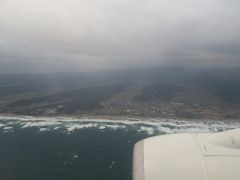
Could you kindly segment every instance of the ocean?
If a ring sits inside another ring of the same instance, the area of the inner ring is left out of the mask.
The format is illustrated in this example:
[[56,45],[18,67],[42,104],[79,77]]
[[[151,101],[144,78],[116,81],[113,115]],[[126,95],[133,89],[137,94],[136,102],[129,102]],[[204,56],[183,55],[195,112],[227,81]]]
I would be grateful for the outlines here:
[[232,121],[191,120],[186,121],[182,120],[156,119],[118,118],[112,120],[83,118],[78,119],[62,117],[51,118],[47,117],[13,116],[0,116],[0,179],[5,180],[131,180],[132,176],[132,156],[134,144],[138,141],[153,136],[175,133],[198,132],[217,132],[236,128],[240,128],[240,122]]

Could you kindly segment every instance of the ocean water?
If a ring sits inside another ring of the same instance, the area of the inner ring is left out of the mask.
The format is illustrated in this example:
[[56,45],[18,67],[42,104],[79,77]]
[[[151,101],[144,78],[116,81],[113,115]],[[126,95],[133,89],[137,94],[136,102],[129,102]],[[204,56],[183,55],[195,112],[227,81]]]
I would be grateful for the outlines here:
[[132,160],[133,146],[138,141],[148,137],[173,133],[198,132],[217,132],[236,128],[240,128],[240,122],[234,121],[229,122],[204,120],[200,121],[184,121],[160,119],[117,119],[113,120],[84,118],[78,119],[59,117],[60,118],[26,117],[12,117],[0,116],[0,179],[7,180],[131,180]]

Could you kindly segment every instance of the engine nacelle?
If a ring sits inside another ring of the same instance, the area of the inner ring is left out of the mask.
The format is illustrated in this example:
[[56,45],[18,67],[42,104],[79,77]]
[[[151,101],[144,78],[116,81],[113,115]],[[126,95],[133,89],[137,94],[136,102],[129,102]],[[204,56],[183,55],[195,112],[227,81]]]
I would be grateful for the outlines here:
[[145,139],[137,143],[134,148],[133,165],[133,180],[240,180],[240,129],[237,129],[218,133],[206,133],[184,134],[179,134],[163,135]]

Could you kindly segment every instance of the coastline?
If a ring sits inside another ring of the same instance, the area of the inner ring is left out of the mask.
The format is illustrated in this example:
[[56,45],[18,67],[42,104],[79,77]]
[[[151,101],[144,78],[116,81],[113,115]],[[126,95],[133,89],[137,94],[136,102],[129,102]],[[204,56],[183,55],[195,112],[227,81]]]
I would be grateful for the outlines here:
[[135,121],[169,121],[169,122],[173,121],[177,122],[176,121],[182,122],[180,121],[191,122],[205,122],[203,121],[212,122],[218,122],[216,121],[225,122],[240,122],[240,119],[236,119],[210,118],[176,118],[153,116],[141,116],[121,115],[94,115],[90,114],[76,115],[45,115],[39,116],[19,114],[9,113],[0,113],[0,117],[4,117],[11,118],[9,117],[20,118],[30,118],[45,119],[51,121],[51,119],[56,119],[81,120],[85,119],[90,120],[98,120],[125,121],[130,121],[128,120]]
[[76,132],[80,130],[85,130],[89,129],[93,130],[97,130],[100,132],[104,132],[105,130],[122,131],[132,131],[133,129],[139,133],[144,132],[150,135],[164,134],[175,133],[193,133],[216,132],[223,131],[233,129],[240,128],[240,120],[234,120],[231,121],[227,120],[218,120],[204,119],[200,120],[192,119],[175,119],[140,117],[140,118],[125,116],[38,116],[10,115],[6,115],[0,114],[0,132],[1,130],[5,133],[10,133],[20,129],[33,128],[40,133],[47,132],[53,132],[57,131],[66,134],[70,134]]

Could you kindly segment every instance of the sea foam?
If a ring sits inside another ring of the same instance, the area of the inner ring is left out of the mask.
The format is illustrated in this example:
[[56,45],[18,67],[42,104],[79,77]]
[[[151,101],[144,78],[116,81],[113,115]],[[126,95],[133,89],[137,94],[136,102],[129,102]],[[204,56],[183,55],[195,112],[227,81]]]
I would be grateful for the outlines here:
[[54,117],[55,118],[49,117],[17,116],[0,116],[0,127],[5,131],[12,131],[16,127],[22,129],[32,128],[36,128],[40,131],[38,132],[53,131],[61,129],[64,132],[72,133],[84,129],[88,129],[92,128],[103,131],[107,129],[118,130],[123,130],[133,129],[139,132],[145,132],[150,135],[157,134],[183,133],[188,132],[192,133],[199,132],[215,132],[238,128],[240,128],[240,121],[223,121],[201,120],[187,120],[165,119],[148,119],[126,118],[110,120],[108,119],[78,118]]

